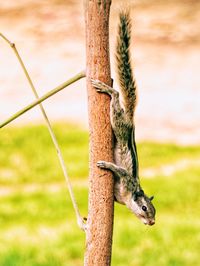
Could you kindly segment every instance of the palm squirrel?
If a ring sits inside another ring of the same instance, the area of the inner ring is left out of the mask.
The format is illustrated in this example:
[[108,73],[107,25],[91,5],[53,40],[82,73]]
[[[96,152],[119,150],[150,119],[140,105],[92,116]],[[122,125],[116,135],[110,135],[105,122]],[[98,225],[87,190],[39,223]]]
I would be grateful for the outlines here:
[[119,96],[119,92],[99,80],[92,80],[91,82],[98,92],[107,94],[111,96],[110,111],[110,115],[111,123],[115,138],[114,149],[114,163],[103,161],[98,161],[97,164],[98,167],[112,171],[115,179],[114,186],[114,191],[115,199],[118,203],[126,205],[144,224],[151,225],[155,224],[155,209],[152,203],[153,197],[148,197],[144,192],[140,185],[137,152],[135,140],[135,133],[134,116],[136,104],[136,86],[131,67],[130,52],[131,24],[130,15],[128,11],[121,11],[119,16],[120,20],[118,31],[116,54],[117,69],[121,95],[123,99],[123,106],[120,101]]

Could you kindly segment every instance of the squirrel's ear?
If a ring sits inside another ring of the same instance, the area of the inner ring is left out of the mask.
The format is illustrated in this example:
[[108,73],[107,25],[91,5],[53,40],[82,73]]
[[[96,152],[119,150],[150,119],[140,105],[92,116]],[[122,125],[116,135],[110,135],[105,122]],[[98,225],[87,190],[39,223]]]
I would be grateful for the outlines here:
[[149,199],[151,202],[154,198],[154,196],[151,196]]

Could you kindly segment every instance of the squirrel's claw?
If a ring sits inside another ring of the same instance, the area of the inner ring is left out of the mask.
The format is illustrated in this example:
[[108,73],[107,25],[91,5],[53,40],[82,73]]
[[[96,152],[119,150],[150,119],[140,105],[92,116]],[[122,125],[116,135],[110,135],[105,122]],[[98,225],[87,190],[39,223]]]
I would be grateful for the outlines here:
[[101,168],[106,168],[106,162],[104,161],[98,161],[97,164],[98,167]]

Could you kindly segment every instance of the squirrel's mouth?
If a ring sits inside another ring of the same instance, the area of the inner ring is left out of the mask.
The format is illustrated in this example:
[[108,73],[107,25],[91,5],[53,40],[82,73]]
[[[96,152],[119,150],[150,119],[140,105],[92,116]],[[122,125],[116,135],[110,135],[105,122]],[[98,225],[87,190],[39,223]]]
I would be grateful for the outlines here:
[[153,219],[148,219],[141,215],[140,218],[145,225],[147,225],[151,226],[155,224],[155,219],[151,218]]
[[147,225],[151,226],[155,224],[155,220],[154,219],[146,220],[147,219],[143,220],[144,224]]
[[148,224],[149,225],[151,226],[155,224],[155,220],[150,220]]

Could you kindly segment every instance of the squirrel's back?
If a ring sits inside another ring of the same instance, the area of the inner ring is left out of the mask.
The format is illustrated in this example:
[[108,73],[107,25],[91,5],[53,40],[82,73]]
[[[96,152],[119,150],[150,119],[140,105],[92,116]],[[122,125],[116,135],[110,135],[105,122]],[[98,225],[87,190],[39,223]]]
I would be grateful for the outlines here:
[[130,47],[131,31],[131,22],[130,15],[129,11],[125,10],[120,12],[120,17],[119,15],[120,20],[118,30],[117,44],[116,51],[116,55],[117,71],[120,89],[121,94],[122,94],[125,111],[129,120],[130,124],[131,126],[133,123],[133,117],[136,104],[136,85],[133,76],[131,65]]

